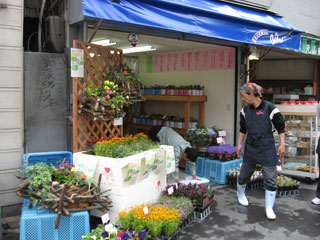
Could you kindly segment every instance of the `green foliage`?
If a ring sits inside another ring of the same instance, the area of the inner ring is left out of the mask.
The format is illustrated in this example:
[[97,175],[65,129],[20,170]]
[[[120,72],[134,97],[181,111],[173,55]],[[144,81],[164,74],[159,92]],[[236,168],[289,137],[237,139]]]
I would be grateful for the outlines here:
[[168,221],[168,220],[163,222],[163,229],[164,233],[166,236],[170,236],[174,234],[178,228],[179,226],[179,222],[175,221]]
[[194,210],[194,207],[191,200],[187,197],[177,197],[169,195],[162,195],[158,201],[159,204],[177,209],[182,215],[182,220],[184,220],[186,219],[193,214]]
[[94,146],[93,150],[95,155],[100,156],[115,158],[121,158],[125,157],[142,152],[147,150],[154,149],[159,147],[159,143],[152,142],[148,137],[142,134],[138,134],[133,137],[134,136],[130,136],[119,138],[115,138],[107,141],[97,142]]
[[151,222],[147,222],[147,226],[150,233],[153,237],[159,237],[162,231],[162,222],[156,221],[149,221]]
[[192,146],[196,146],[198,148],[203,148],[212,145],[213,141],[215,141],[217,134],[218,133],[211,128],[203,125],[197,125],[197,127],[195,128],[189,128],[186,133],[187,134],[187,138],[190,143]]

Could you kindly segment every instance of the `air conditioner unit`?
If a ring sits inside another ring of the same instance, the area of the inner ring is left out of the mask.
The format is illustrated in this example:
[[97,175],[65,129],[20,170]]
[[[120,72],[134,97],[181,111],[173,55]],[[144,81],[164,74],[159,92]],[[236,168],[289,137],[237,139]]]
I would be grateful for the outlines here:
[[45,30],[46,42],[48,49],[52,52],[63,52],[63,51],[65,44],[64,36],[65,32],[64,27],[64,22],[62,18],[58,16],[48,16],[45,20]]

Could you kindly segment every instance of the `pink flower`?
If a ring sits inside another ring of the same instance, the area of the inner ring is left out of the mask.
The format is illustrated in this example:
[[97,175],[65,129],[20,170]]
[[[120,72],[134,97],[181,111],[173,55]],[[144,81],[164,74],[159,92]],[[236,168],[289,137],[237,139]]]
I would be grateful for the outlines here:
[[66,184],[61,184],[60,186],[62,189],[65,185]]
[[112,92],[112,90],[108,89],[106,90],[107,94],[111,94]]
[[55,181],[53,181],[52,184],[53,186],[59,184],[59,182]]
[[104,98],[106,99],[110,99],[110,95],[108,95]]
[[117,95],[119,95],[119,92],[116,92]]

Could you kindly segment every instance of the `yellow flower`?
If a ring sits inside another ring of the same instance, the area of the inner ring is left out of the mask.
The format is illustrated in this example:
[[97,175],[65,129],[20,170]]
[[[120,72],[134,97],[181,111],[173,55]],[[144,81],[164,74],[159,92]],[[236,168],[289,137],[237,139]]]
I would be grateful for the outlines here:
[[71,172],[75,172],[76,170],[76,168],[74,166],[71,170]]

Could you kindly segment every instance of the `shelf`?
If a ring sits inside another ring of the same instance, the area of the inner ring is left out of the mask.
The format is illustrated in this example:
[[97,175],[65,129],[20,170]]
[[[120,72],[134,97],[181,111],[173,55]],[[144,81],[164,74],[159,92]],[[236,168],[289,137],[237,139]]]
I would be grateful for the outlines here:
[[172,101],[197,102],[206,102],[207,100],[207,96],[203,95],[204,96],[179,96],[173,95],[175,96],[167,95],[143,95],[143,96],[146,100],[161,101]]
[[[148,130],[157,125],[141,124],[130,122],[125,122],[126,127],[128,128],[141,129]],[[180,134],[183,135],[187,134],[186,133],[186,129],[182,128],[171,128],[174,130]]]
[[283,169],[279,171],[278,172],[278,173],[286,175],[294,176],[298,177],[302,177],[317,178],[319,177],[319,173],[318,172],[314,173],[310,172],[306,172],[295,170],[291,170]]

